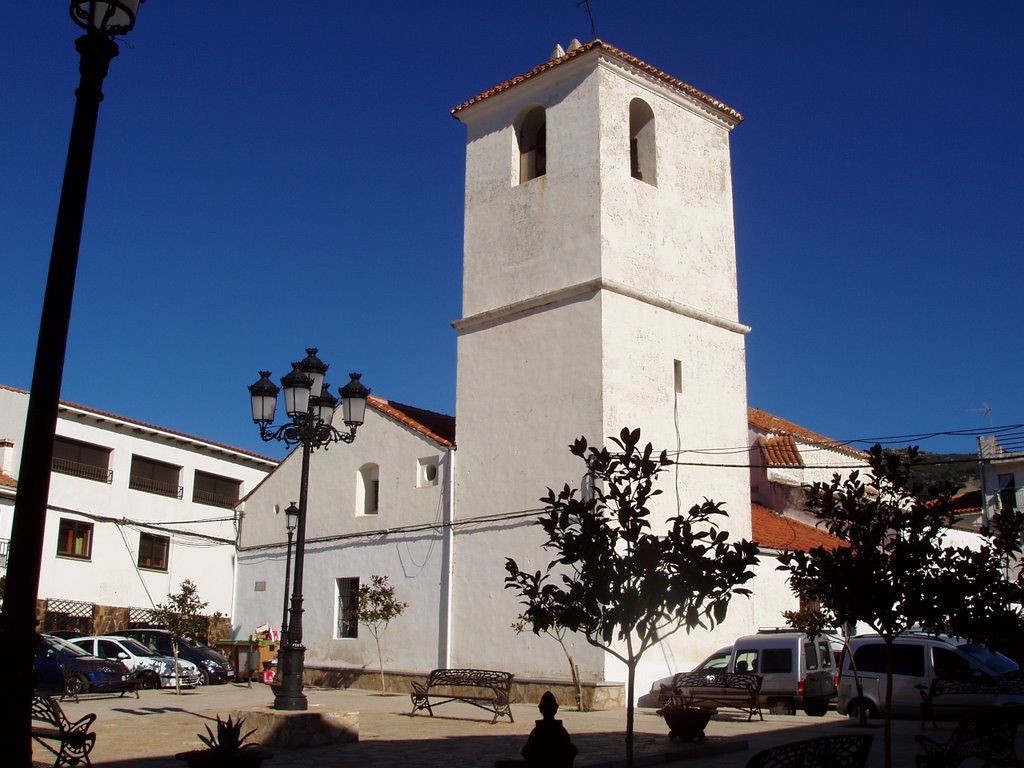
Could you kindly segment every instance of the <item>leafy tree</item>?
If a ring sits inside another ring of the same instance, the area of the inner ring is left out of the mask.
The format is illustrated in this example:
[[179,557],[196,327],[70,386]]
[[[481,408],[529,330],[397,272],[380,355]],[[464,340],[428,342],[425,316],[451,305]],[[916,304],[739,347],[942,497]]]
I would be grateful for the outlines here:
[[[200,599],[197,585],[190,580],[183,580],[178,593],[168,593],[168,602],[159,604],[149,612],[153,622],[166,628],[173,634],[196,640],[208,641],[210,629],[221,617],[219,613],[209,616],[202,613],[209,603]],[[172,648],[176,664],[178,659],[177,641],[173,641]]]
[[385,692],[384,666],[381,641],[383,634],[391,621],[401,615],[409,604],[397,600],[395,596],[395,588],[389,584],[387,576],[373,575],[370,583],[361,585],[357,590],[354,614],[357,621],[368,629],[375,640],[378,655],[381,686],[381,693]]
[[570,448],[570,452],[585,462],[587,491],[583,494],[567,485],[557,493],[551,488],[541,500],[547,505],[538,522],[548,538],[543,546],[558,553],[543,573],[523,571],[511,557],[506,560],[505,588],[517,590],[525,607],[522,619],[538,634],[560,626],[583,634],[588,642],[622,661],[627,669],[626,755],[628,766],[633,764],[635,669],[645,651],[681,629],[709,628],[724,620],[732,595],[750,593],[740,585],[753,578],[758,547],[750,541],[728,542],[728,533],[717,526],[714,518],[726,515],[720,504],[707,500],[666,521],[663,536],[652,531],[650,502],[662,492],[654,487],[656,478],[672,463],[664,451],[656,455],[650,443],[640,448],[640,430],[623,429],[618,438],[610,438],[619,451],[590,447],[582,436]]
[[[819,600],[823,610],[839,625],[863,622],[882,637],[886,651],[886,670],[884,750],[886,767],[891,766],[892,643],[899,635],[913,627],[947,628],[955,618],[958,627],[968,629],[983,602],[1006,591],[994,592],[996,582],[1002,580],[1002,571],[992,567],[999,560],[990,553],[943,546],[943,535],[952,521],[952,483],[922,487],[912,480],[919,453],[913,446],[904,453],[885,452],[876,444],[868,454],[870,473],[866,484],[857,470],[844,479],[835,474],[831,483],[817,483],[810,487],[806,508],[817,516],[829,532],[849,545],[829,550],[819,547],[807,552],[787,552],[780,556],[780,570],[788,571],[791,587],[803,598]],[[1003,540],[999,545],[1005,554],[1014,546]]]

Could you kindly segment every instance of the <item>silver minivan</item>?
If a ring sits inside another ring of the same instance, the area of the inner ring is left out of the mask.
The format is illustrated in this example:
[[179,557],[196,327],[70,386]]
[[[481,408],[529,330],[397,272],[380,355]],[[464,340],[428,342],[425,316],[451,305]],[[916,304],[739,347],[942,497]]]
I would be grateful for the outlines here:
[[[937,678],[985,682],[1019,669],[1014,662],[981,646],[972,645],[953,638],[909,631],[894,639],[892,656],[893,676],[892,713],[893,718],[921,718],[923,695],[927,693],[933,680]],[[878,717],[884,708],[886,680],[885,645],[880,635],[857,635],[851,639],[849,652],[844,653],[839,683],[837,708],[840,713],[859,718],[862,708],[868,717]],[[994,685],[990,691],[950,694],[933,708],[938,718],[954,718],[969,709],[1003,703],[1024,703],[1024,697],[999,693]],[[862,691],[857,690],[854,667],[859,675]]]
[[761,630],[757,634],[740,637],[735,641],[728,671],[757,673],[763,677],[759,702],[773,714],[794,714],[799,709],[812,716],[822,716],[827,712],[831,701],[836,695],[836,675],[832,645],[826,636],[809,637],[805,633],[791,630]]

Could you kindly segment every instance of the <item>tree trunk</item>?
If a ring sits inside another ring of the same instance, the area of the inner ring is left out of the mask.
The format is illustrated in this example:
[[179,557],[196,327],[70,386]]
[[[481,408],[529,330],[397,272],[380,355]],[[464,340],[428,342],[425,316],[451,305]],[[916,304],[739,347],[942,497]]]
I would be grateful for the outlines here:
[[634,764],[634,704],[635,670],[636,662],[632,660],[627,666],[626,717],[626,768],[633,768]]

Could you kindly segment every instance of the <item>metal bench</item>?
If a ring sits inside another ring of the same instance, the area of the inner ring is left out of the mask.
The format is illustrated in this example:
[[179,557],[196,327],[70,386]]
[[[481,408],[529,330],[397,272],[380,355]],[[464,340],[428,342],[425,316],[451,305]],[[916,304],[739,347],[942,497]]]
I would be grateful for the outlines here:
[[62,766],[75,766],[82,762],[87,766],[91,766],[89,755],[95,743],[96,735],[90,731],[90,727],[96,718],[96,714],[89,714],[73,723],[69,721],[57,701],[50,696],[33,696],[31,715],[33,724],[31,730],[31,735],[34,740],[55,756],[54,768]]
[[82,696],[90,693],[107,694],[117,693],[122,697],[129,693],[134,693],[135,697],[139,699],[139,689],[144,687],[144,678],[140,675],[130,674],[128,678],[114,687],[107,686],[95,691],[87,688],[88,683],[87,679],[81,671],[72,664],[65,664],[62,672],[63,688],[60,694],[60,700],[72,697],[77,704]]
[[454,701],[461,701],[486,710],[494,714],[490,723],[494,724],[499,716],[507,716],[510,722],[514,722],[510,707],[510,698],[513,674],[508,672],[476,669],[435,669],[429,675],[425,685],[413,680],[411,698],[413,706],[410,714],[414,715],[418,710],[426,709],[433,717],[433,708]]
[[679,706],[709,708],[727,707],[739,709],[748,714],[748,722],[756,715],[763,721],[763,716],[759,702],[759,696],[763,678],[758,674],[744,673],[714,672],[699,672],[697,673],[677,673],[674,677],[671,686],[662,686],[663,701],[664,707]]
[[1024,713],[1024,705],[1003,705],[974,710],[962,716],[948,740],[942,743],[920,734],[914,737],[924,751],[916,756],[917,768],[953,768],[968,759],[980,760],[984,766],[1019,766],[1024,765],[1017,757],[1015,749],[1016,732]]
[[746,768],[862,768],[866,765],[873,739],[872,735],[839,735],[815,738],[781,745],[758,752],[746,763]]
[[[1024,697],[1024,679],[1018,678],[999,677],[968,681],[945,678],[934,678],[926,691],[921,691],[921,726],[923,730],[929,720],[936,727],[937,714],[942,714],[944,698],[977,696],[984,697],[989,700],[976,701],[973,706],[976,707],[981,704],[999,704],[992,698],[1000,696],[1013,696]],[[955,715],[965,708],[962,703],[957,708],[955,700],[946,705],[947,712]]]

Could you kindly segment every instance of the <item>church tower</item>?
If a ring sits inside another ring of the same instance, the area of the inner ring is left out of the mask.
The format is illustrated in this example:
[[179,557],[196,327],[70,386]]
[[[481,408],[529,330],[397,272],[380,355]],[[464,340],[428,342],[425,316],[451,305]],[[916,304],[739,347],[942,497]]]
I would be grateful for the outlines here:
[[[744,342],[748,328],[739,322],[732,200],[729,133],[744,118],[721,101],[597,39],[579,46],[454,108],[451,113],[467,127],[463,315],[454,325],[458,333],[456,520],[536,509],[546,488],[579,483],[583,465],[566,448],[581,434],[596,445],[625,427],[641,428],[643,440],[678,454],[683,464],[663,475],[661,503],[666,518],[708,497],[725,503],[732,537],[750,537],[750,518]],[[539,548],[540,530],[519,520],[458,529],[454,536],[453,665],[500,665],[510,652],[523,659],[522,638],[503,631],[519,613],[515,597],[502,589],[505,557],[514,557],[521,567],[543,569],[554,555]],[[621,679],[600,655],[582,643],[576,655],[585,679]],[[530,650],[537,675],[564,676],[556,643]],[[699,659],[721,642],[692,638],[687,656]],[[467,637],[488,638],[486,647],[465,643]],[[714,454],[689,452],[724,448],[736,450]]]

